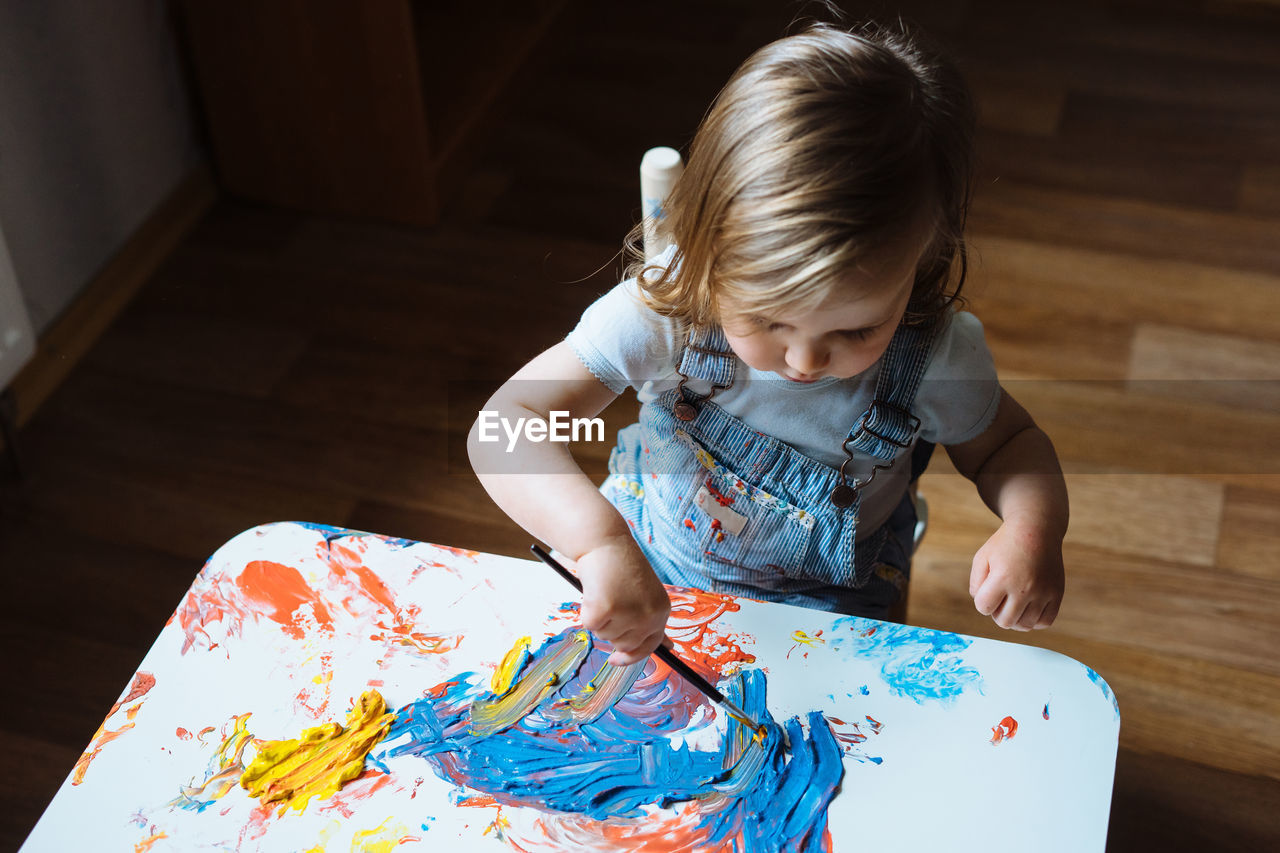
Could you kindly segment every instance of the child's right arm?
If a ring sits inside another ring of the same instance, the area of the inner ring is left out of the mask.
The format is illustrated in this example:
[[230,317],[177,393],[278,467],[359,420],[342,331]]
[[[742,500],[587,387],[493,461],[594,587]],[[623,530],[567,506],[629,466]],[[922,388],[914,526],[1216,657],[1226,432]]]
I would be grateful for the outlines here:
[[[469,458],[480,481],[497,505],[535,538],[545,542],[573,563],[583,584],[582,625],[615,647],[609,662],[622,665],[642,660],[662,641],[671,604],[665,590],[631,536],[626,522],[573,460],[566,443],[518,439],[510,452],[505,432],[498,441],[480,442],[478,420],[468,438]],[[551,412],[567,412],[570,419],[597,416],[617,395],[588,371],[568,343],[563,342],[538,355],[506,382],[486,403],[485,411],[494,411],[510,425],[522,418],[550,420]]]

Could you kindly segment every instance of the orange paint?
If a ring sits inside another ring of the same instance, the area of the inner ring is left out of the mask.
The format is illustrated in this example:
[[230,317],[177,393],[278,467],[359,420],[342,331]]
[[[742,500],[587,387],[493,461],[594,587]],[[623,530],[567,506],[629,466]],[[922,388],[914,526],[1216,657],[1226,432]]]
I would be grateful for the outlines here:
[[349,819],[354,815],[353,803],[367,799],[376,792],[393,784],[393,776],[374,769],[367,769],[316,809],[318,813],[336,812]]
[[157,830],[146,839],[135,844],[135,853],[143,853],[150,850],[155,843],[160,840],[169,837],[162,831]]
[[545,840],[526,839],[532,846],[528,848],[517,846],[509,834],[506,841],[517,850],[589,850],[614,853],[697,853],[708,850],[705,831],[699,830],[699,825],[706,817],[695,808],[683,808],[672,816],[649,815],[643,818],[632,820],[619,819],[606,822],[594,821],[583,816],[563,814],[549,815],[534,825],[545,834]]
[[[92,738],[89,747],[80,757],[74,766],[72,776],[72,786],[82,783],[92,760],[99,754],[104,746],[134,727],[134,720],[141,707],[147,693],[154,687],[156,680],[151,673],[137,672],[128,692],[113,705]],[[107,730],[107,725],[121,708],[137,700],[137,704],[126,710],[124,725],[114,730]]]
[[436,549],[448,552],[456,556],[464,557],[473,561],[477,560],[479,556],[479,552],[472,550],[463,549],[454,547],[438,545],[433,545]]
[[193,736],[191,732],[182,727],[178,727],[175,731],[175,734],[180,740],[187,741],[191,740]]
[[724,613],[737,611],[741,607],[731,596],[674,587],[668,589],[671,602],[671,614],[668,624],[668,636],[672,639],[675,651],[704,676],[714,678],[732,671],[740,665],[755,662],[755,656],[743,650],[740,644],[746,636],[723,633],[712,625]]
[[1012,738],[1016,735],[1018,727],[1017,721],[1012,716],[1005,716],[996,726],[992,728],[992,736],[989,743],[996,745]]
[[305,580],[297,569],[270,561],[258,560],[247,564],[240,576],[236,578],[236,584],[248,601],[270,609],[270,613],[263,611],[264,615],[281,625],[286,634],[296,639],[302,639],[305,635],[305,630],[299,623],[298,611],[309,603],[315,620],[321,627],[332,629],[332,617],[319,595]]
[[475,794],[459,800],[457,804],[464,807],[483,807],[498,806],[498,803],[492,796],[483,794]]
[[363,564],[360,554],[353,549],[333,543],[330,548],[329,557],[329,565],[334,575],[346,581],[349,572],[354,578],[354,584],[360,593],[381,605],[394,614],[397,608],[393,595],[382,580],[371,570]]

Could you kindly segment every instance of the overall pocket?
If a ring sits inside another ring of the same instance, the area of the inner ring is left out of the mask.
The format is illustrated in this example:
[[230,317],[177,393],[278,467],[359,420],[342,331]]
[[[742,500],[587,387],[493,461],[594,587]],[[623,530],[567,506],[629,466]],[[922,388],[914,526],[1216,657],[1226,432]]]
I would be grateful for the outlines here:
[[709,573],[716,578],[763,589],[790,588],[807,550],[814,525],[814,518],[805,510],[740,477],[714,457],[683,430],[677,430],[665,451],[684,455],[684,475],[670,479],[673,520],[679,527],[679,535],[689,548],[696,549]]

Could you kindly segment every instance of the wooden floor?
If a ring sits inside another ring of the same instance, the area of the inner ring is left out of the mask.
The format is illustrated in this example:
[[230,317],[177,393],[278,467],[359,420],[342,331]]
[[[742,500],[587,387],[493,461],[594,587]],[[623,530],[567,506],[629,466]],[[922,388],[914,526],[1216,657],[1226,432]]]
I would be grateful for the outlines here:
[[[60,784],[206,557],[241,529],[272,520],[301,519],[504,553],[522,554],[529,538],[501,516],[471,478],[461,437],[483,396],[526,358],[561,338],[592,298],[613,283],[618,243],[638,211],[636,164],[652,144],[685,145],[710,97],[748,50],[780,32],[793,5],[735,0],[654,0],[648,4],[580,4],[563,19],[493,128],[443,226],[429,232],[264,209],[225,199],[195,230],[20,435],[27,478],[0,484],[0,563],[10,586],[0,606],[9,696],[0,719],[0,847],[16,847]],[[995,525],[968,485],[938,461],[923,482],[934,516],[916,567],[909,619],[918,624],[1051,647],[1091,665],[1113,686],[1123,714],[1109,850],[1280,850],[1280,61],[1280,9],[1266,2],[940,0],[859,8],[920,22],[960,57],[983,108],[971,235],[978,260],[969,291],[1007,385],[1055,439],[1068,472],[1073,518],[1066,548],[1069,593],[1052,631],[1006,635],[974,611],[966,593],[970,557]],[[991,790],[992,834],[999,834],[1000,790]],[[630,401],[609,412],[622,425],[635,409]],[[593,472],[604,465],[599,451],[584,454]]]

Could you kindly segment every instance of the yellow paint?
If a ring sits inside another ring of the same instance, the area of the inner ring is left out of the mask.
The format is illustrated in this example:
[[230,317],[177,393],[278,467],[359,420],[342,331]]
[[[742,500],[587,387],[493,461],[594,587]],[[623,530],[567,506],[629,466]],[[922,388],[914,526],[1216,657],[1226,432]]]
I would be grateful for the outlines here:
[[326,853],[328,846],[336,834],[341,831],[343,825],[339,821],[333,820],[317,834],[316,839],[317,843],[312,847],[307,849],[304,853]]
[[408,827],[402,824],[392,824],[394,817],[388,817],[383,823],[371,830],[363,830],[355,832],[352,837],[351,853],[389,853],[402,842],[409,833]]
[[825,644],[826,641],[820,636],[821,631],[811,637],[805,632],[801,630],[795,630],[792,635],[792,639],[797,643],[810,646],[814,646],[818,644]]
[[494,695],[500,697],[508,692],[528,658],[531,641],[531,636],[525,636],[518,639],[511,649],[506,653],[494,673],[491,680],[491,688]]
[[475,735],[484,736],[500,731],[518,722],[537,706],[564,680],[564,676],[575,673],[591,647],[590,635],[585,631],[579,630],[559,640],[550,652],[534,662],[510,688],[506,693],[476,700],[471,706],[469,730]]
[[481,833],[487,836],[490,832],[494,832],[497,839],[501,840],[505,840],[505,832],[510,829],[510,822],[503,814],[500,806],[498,812],[492,823]]
[[[180,786],[181,794],[170,803],[171,806],[183,806],[198,798],[219,799],[234,787],[244,771],[242,760],[243,751],[253,738],[247,727],[250,711],[235,716],[231,733],[225,736],[216,753],[217,769],[203,783],[196,785],[193,778],[191,785]],[[212,726],[204,731],[213,731]]]
[[311,798],[330,796],[363,771],[365,756],[387,733],[396,715],[387,712],[383,698],[375,689],[361,695],[348,717],[346,728],[334,722],[307,729],[297,739],[263,742],[256,756],[240,778],[241,786],[264,803],[279,802],[281,815],[290,807],[302,812]]

